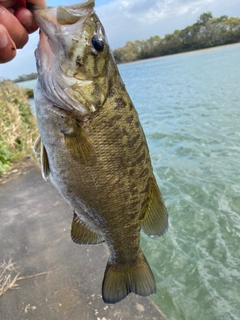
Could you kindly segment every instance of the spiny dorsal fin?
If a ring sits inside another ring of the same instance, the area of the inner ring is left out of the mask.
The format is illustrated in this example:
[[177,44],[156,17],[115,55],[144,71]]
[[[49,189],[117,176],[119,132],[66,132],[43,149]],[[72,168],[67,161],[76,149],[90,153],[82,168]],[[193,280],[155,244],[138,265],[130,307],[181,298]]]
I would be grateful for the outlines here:
[[87,134],[81,126],[79,126],[78,129],[74,130],[74,132],[70,133],[71,134],[65,133],[64,134],[66,145],[71,154],[74,159],[85,165],[87,165],[91,166],[95,164],[97,160],[96,159],[96,154],[93,146],[92,143]]
[[46,150],[43,144],[41,142],[41,155],[40,153],[41,168],[42,176],[45,181],[47,181],[48,178],[50,174],[50,170],[48,158]]
[[125,298],[128,294],[132,292],[141,296],[148,296],[156,292],[156,286],[154,277],[150,267],[145,257],[141,251],[135,264],[131,266],[125,267],[127,266],[122,267],[118,265],[113,265],[109,260],[105,272],[102,287],[102,297],[105,303],[113,304],[118,302]]
[[38,156],[41,152],[41,136],[39,135],[35,141],[34,143],[33,150],[35,153],[36,154],[38,154]]
[[104,240],[100,235],[94,232],[87,227],[85,223],[81,221],[75,212],[74,213],[71,231],[71,237],[73,241],[74,242],[80,245],[93,244],[91,245],[100,244],[105,241]]
[[144,217],[142,224],[142,229],[147,235],[152,236],[160,236],[167,230],[168,224],[168,215],[167,210],[163,202],[163,200],[160,191],[154,178],[153,177],[150,181],[149,196],[149,205]]

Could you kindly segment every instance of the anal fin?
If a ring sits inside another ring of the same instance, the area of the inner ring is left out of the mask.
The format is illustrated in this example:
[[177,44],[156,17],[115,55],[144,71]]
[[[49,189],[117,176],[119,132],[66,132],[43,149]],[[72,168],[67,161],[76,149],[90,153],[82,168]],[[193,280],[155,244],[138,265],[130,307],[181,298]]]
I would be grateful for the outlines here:
[[98,234],[88,228],[84,222],[80,220],[76,213],[74,212],[71,231],[71,237],[73,241],[74,242],[80,245],[85,245],[89,244],[90,245],[95,245],[100,244],[105,241],[104,240],[101,235]]
[[141,226],[144,233],[145,233],[150,236],[161,236],[167,230],[168,224],[168,215],[167,210],[165,206],[159,189],[156,182],[155,178],[150,179],[149,198],[149,205],[144,216],[143,221]]

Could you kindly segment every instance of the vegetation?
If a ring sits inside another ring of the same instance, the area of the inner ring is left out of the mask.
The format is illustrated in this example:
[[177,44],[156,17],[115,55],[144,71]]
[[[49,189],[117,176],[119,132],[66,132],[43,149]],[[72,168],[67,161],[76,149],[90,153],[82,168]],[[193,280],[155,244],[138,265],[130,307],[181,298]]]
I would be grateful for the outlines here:
[[10,81],[5,80],[5,81],[0,82],[0,175],[5,173],[9,168],[12,162],[21,159],[30,154],[33,155],[32,146],[37,134],[37,128],[36,121],[31,112],[28,102],[28,95],[25,89],[19,87]]
[[27,88],[25,89],[28,99],[33,99],[34,97],[34,90],[29,88]]
[[16,83],[19,82],[27,81],[37,79],[38,75],[37,73],[30,73],[32,74],[22,75],[18,77],[18,78],[13,81],[14,82]]
[[15,263],[12,263],[11,258],[8,262],[4,261],[0,264],[0,297],[10,289],[14,288],[18,288],[18,282],[22,280],[33,278],[40,276],[49,274],[50,271],[47,271],[35,274],[28,275],[20,277],[20,272],[19,274],[16,267],[15,269]]
[[196,23],[181,30],[175,30],[173,34],[167,34],[163,39],[156,35],[146,40],[128,41],[124,47],[114,50],[113,54],[117,63],[120,63],[155,57],[184,52],[228,44],[235,43],[240,41],[240,18],[230,17],[225,15],[215,19],[210,12],[202,14]]
[[4,262],[2,263],[0,263],[0,297],[8,290],[17,286],[16,283],[16,282],[18,279],[18,275],[19,275],[16,270],[13,263],[12,263],[10,259],[9,262],[2,261]]

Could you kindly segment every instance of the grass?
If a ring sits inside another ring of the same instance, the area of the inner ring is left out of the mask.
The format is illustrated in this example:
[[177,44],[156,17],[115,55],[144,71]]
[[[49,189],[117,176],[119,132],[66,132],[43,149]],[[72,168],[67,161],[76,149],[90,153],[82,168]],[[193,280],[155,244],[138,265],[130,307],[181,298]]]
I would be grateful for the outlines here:
[[28,98],[30,93],[28,90],[19,87],[11,81],[4,80],[0,82],[0,175],[5,173],[11,166],[14,161],[20,160],[29,155],[33,156],[32,147],[38,133],[36,121],[32,113],[28,102]]
[[16,270],[13,263],[12,263],[10,259],[9,262],[4,262],[0,264],[0,296],[2,295],[8,290],[12,288],[17,287],[16,281],[17,281],[19,274]]
[[50,271],[47,271],[36,274],[20,277],[18,276],[20,275],[15,268],[15,263],[12,263],[11,258],[8,262],[4,261],[0,264],[0,297],[10,289],[19,287],[18,286],[17,281],[23,280],[40,276],[45,275],[50,273]]

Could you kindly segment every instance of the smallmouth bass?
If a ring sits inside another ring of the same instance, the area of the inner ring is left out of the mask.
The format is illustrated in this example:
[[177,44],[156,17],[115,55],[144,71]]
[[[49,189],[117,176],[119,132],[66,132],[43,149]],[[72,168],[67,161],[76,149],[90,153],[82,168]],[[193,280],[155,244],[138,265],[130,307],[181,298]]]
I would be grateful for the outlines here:
[[107,303],[115,303],[123,299],[132,292],[145,297],[156,292],[156,285],[152,271],[140,247],[140,228],[149,236],[160,236],[166,231],[168,223],[168,215],[153,173],[148,147],[137,113],[122,81],[108,44],[104,29],[94,10],[94,0],[88,0],[76,5],[65,7],[32,7],[33,14],[40,28],[40,40],[35,53],[38,72],[38,81],[35,90],[36,113],[40,135],[34,146],[35,152],[40,154],[42,175],[45,180],[50,179],[66,201],[73,209],[73,219],[71,231],[72,240],[79,245],[106,243],[110,254],[105,271],[102,287],[102,298]]

